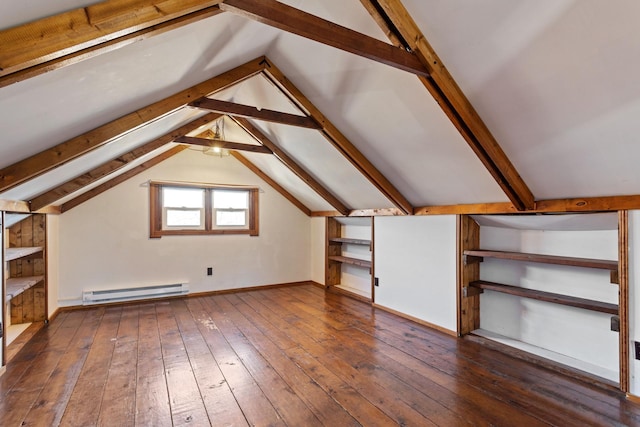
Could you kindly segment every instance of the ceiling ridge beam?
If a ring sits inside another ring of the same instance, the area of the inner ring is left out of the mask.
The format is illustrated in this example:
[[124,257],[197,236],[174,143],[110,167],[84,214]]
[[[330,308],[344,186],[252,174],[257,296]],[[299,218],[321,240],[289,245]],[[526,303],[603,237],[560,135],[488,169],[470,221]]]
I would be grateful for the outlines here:
[[269,59],[265,59],[267,64],[264,70],[263,74],[293,102],[302,110],[307,112],[321,127],[321,133],[354,167],[390,201],[399,209],[410,215],[414,212],[411,204],[393,185],[337,128],[320,111]]
[[32,66],[21,65],[17,71],[0,75],[0,88],[52,71],[119,49],[126,46],[184,26],[222,13],[217,4],[164,22],[113,38],[104,40],[100,39],[98,43],[80,50],[75,50],[70,53],[61,56],[53,54],[54,59],[38,58],[31,61]]
[[234,116],[256,119],[276,123],[313,129],[320,129],[320,126],[312,117],[292,114],[266,109],[258,109],[257,107],[204,97],[190,103],[189,106]]
[[428,69],[413,53],[326,20],[274,0],[226,0],[218,6],[222,9],[256,21],[306,38],[360,56],[415,74],[424,76],[428,76]]
[[386,18],[395,26],[395,30],[409,43],[409,48],[415,52],[420,60],[429,70],[429,77],[419,76],[421,81],[429,91],[513,204],[519,210],[533,209],[535,202],[534,196],[526,184],[465,95],[450,74],[400,0],[368,0],[386,14]]
[[224,149],[244,151],[256,153],[273,154],[270,149],[263,145],[255,145],[243,143],[227,141],[225,140],[217,140],[206,138],[182,136],[175,139],[176,143]]
[[333,207],[344,215],[351,211],[342,201],[327,189],[292,158],[287,153],[274,143],[247,119],[239,117],[231,117],[239,126],[255,139],[262,144],[270,149],[275,157]]
[[265,182],[279,193],[286,199],[300,210],[307,216],[311,216],[311,210],[298,199],[281,186],[253,163],[239,152],[231,151],[231,155]]
[[166,115],[186,106],[191,101],[216,92],[234,85],[261,72],[265,65],[265,57],[259,57],[255,59],[201,83],[181,91],[176,94],[128,114],[41,152],[6,167],[0,170],[0,193],[42,174],[84,154]]
[[106,182],[101,184],[74,198],[60,205],[60,213],[64,213],[77,206],[114,187],[126,181],[152,167],[185,150],[189,147],[182,145],[178,145],[129,170],[117,176]]
[[22,25],[0,31],[0,69],[0,77],[5,76],[64,57],[134,33],[192,13],[216,6],[222,0],[164,0],[160,2],[152,0],[111,0],[47,17]]
[[205,125],[206,125],[222,116],[216,113],[209,113],[186,124],[170,132],[102,164],[51,189],[36,196],[29,201],[31,210],[38,210],[55,202],[117,171],[135,160],[172,142],[176,139]]

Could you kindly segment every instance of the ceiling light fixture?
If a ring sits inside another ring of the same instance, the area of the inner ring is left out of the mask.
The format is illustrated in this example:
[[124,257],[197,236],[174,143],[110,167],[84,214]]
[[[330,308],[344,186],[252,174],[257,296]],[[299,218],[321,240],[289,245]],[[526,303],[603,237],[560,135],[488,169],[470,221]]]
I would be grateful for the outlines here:
[[220,118],[214,122],[213,126],[202,133],[200,136],[204,138],[212,140],[211,146],[203,147],[203,153],[207,155],[220,156],[218,157],[229,156],[229,150],[222,147],[225,140],[224,131],[224,118]]

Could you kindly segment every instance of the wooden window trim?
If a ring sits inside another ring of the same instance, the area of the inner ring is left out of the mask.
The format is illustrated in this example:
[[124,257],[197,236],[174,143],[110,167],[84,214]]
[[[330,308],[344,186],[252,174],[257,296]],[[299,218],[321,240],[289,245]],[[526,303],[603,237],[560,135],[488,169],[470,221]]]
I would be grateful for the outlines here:
[[[251,187],[238,187],[221,185],[205,184],[199,184],[164,182],[149,182],[149,190],[150,234],[150,238],[159,238],[163,236],[194,235],[227,235],[234,234],[255,236],[259,236],[259,189]],[[169,230],[163,229],[163,220],[162,187],[177,187],[201,189],[205,190],[205,206],[204,210],[205,220],[205,229],[197,229]],[[212,191],[216,189],[232,189],[249,191],[249,227],[241,229],[225,228],[213,228],[213,220]]]

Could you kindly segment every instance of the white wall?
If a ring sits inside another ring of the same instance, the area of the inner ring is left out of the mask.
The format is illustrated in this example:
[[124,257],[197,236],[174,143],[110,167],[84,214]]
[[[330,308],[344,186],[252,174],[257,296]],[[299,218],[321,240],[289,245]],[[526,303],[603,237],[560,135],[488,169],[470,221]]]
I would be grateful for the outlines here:
[[310,233],[311,231],[311,279],[317,283],[325,285],[325,249],[326,227],[326,218],[322,217],[313,217],[311,220]]
[[[231,157],[222,158],[206,156],[195,150],[185,151],[63,214],[59,217],[59,306],[75,305],[80,303],[82,291],[112,288],[189,282],[190,292],[198,292],[311,280],[311,221],[308,217],[236,160]],[[227,184],[256,185],[260,187],[260,235],[256,237],[244,235],[188,236],[165,236],[160,239],[149,239],[149,208],[147,180],[182,181]],[[206,276],[206,267],[213,267],[213,276]]]
[[375,274],[379,279],[379,287],[375,287],[375,303],[425,321],[451,331],[455,332],[457,327],[456,310],[456,240],[456,217],[452,215],[441,216],[375,217]]
[[[481,296],[480,309],[481,328],[520,341],[567,356],[594,366],[577,364],[582,368],[617,381],[618,364],[618,333],[610,330],[611,315],[492,292],[487,290]],[[609,271],[584,268],[500,260],[485,258],[480,268],[480,277],[484,280],[613,303],[618,303],[618,286],[610,283]],[[616,260],[618,255],[618,239],[617,230],[526,230],[481,226],[480,248],[579,257]],[[522,217],[522,223],[530,222],[535,229],[535,217]]]

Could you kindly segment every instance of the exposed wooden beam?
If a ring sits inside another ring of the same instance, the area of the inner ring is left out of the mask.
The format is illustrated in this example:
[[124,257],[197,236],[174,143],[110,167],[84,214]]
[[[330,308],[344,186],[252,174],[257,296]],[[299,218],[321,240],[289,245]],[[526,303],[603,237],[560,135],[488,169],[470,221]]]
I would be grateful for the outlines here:
[[316,122],[320,124],[323,136],[366,178],[388,199],[398,208],[407,214],[413,214],[413,208],[411,204],[365,156],[345,137],[295,85],[270,61],[266,59],[266,66],[263,74],[278,87],[295,104],[313,118]]
[[[222,13],[217,5],[209,7],[148,27],[110,39],[100,39],[98,43],[80,50],[75,50],[62,56],[54,55],[53,59],[36,58],[35,64],[26,68],[22,67],[17,71],[4,75],[0,74],[0,88],[58,69],[66,67],[137,42],[198,21]],[[4,34],[0,31],[0,38]]]
[[255,139],[271,150],[276,158],[280,161],[319,195],[332,206],[344,215],[345,215],[351,210],[346,206],[334,195],[300,166],[283,150],[274,143],[256,127],[246,119],[239,117],[231,117],[235,122]]
[[344,216],[343,214],[337,211],[313,211],[311,214],[312,217],[337,217]]
[[222,149],[245,151],[259,153],[272,154],[272,151],[268,148],[262,145],[256,145],[220,140],[214,140],[205,138],[183,136],[175,139],[175,142],[184,144],[208,147],[214,147]]
[[522,211],[518,210],[510,203],[487,203],[431,206],[415,207],[415,215],[471,214],[507,214],[554,213],[608,212],[623,210],[635,210],[640,209],[640,195],[628,195],[626,196],[617,196],[582,198],[576,198],[545,200],[536,201],[534,209]]
[[0,199],[0,211],[18,212],[23,213],[30,213],[29,203],[26,201]]
[[423,76],[428,75],[428,70],[414,54],[386,43],[289,6],[274,0],[227,0],[220,4],[220,9],[238,14],[245,17],[312,40],[406,71]]
[[188,147],[179,145],[168,150],[132,169],[115,177],[112,179],[64,203],[60,207],[60,212],[64,213],[77,206],[110,189],[169,158],[188,148]]
[[[396,33],[409,44],[409,48],[414,51],[423,64],[428,68],[429,77],[419,76],[421,81],[429,91],[513,204],[520,211],[534,208],[534,197],[530,190],[476,111],[457,84],[400,1],[401,0],[360,0],[364,3],[367,1],[373,5],[367,8],[377,22],[383,21],[386,23],[380,27],[388,32]],[[389,30],[389,25],[395,26],[394,30]]]
[[132,150],[95,168],[35,197],[30,202],[31,210],[39,210],[72,193],[77,191],[118,170],[133,161],[165,145],[186,134],[219,118],[222,115],[215,113],[210,113],[176,129],[158,138]]
[[192,107],[198,108],[239,117],[250,118],[277,123],[314,129],[320,129],[320,125],[314,121],[312,117],[296,115],[267,109],[259,109],[255,107],[231,102],[217,100],[205,97],[188,104]]
[[348,215],[350,217],[358,217],[381,216],[401,216],[406,214],[402,210],[395,208],[377,208],[375,209],[360,209],[351,211]]
[[386,15],[376,0],[360,0],[362,4],[382,30],[386,36],[394,46],[405,49],[408,47],[408,43],[404,41],[393,24]]
[[217,5],[222,0],[164,0],[160,2],[153,0],[110,0],[93,5],[73,10],[16,27],[0,31],[0,76],[4,76],[66,56],[171,20]]
[[308,208],[294,196],[286,190],[248,159],[238,152],[232,150],[231,155],[254,173],[279,193],[286,199],[303,212],[306,216],[311,216],[311,210]]
[[29,179],[39,175],[98,147],[116,138],[132,131],[156,119],[187,105],[191,101],[231,86],[260,72],[264,66],[264,58],[260,57],[197,85],[101,126],[37,154],[6,167],[0,171],[0,192],[14,187]]

